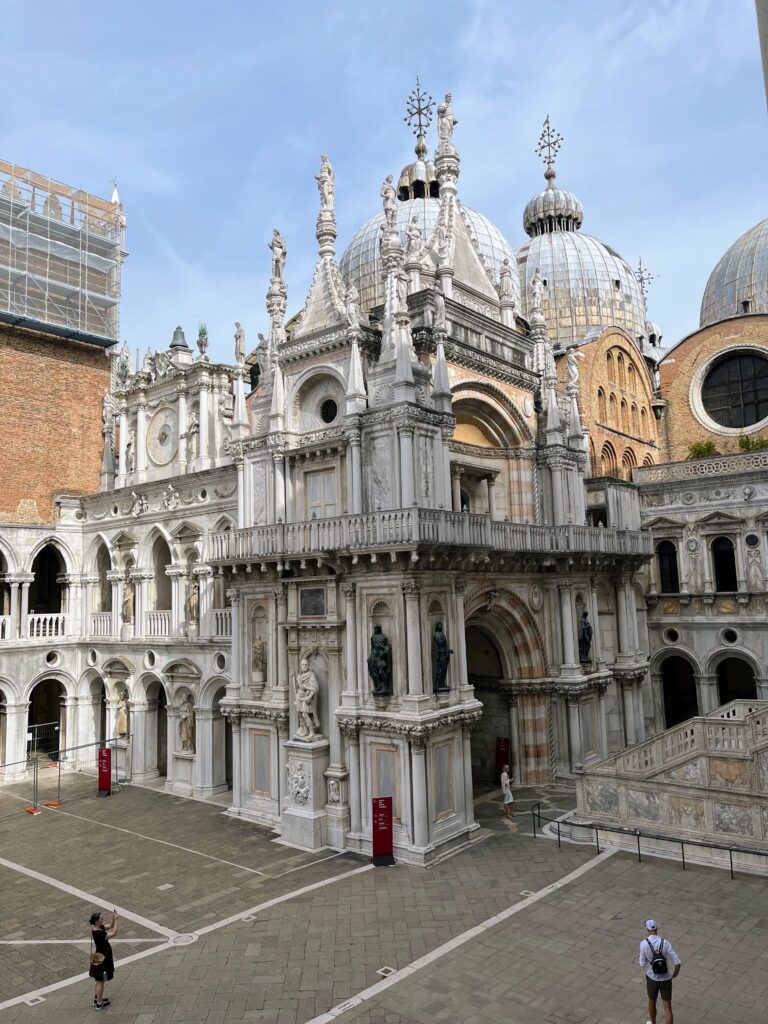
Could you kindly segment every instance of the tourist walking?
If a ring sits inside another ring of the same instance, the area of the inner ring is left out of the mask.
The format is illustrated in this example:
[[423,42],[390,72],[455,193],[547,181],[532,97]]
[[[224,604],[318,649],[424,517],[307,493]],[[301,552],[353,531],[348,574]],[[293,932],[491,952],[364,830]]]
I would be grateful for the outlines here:
[[657,997],[661,995],[665,1024],[673,1024],[672,995],[672,981],[679,973],[681,966],[681,960],[669,941],[658,935],[657,925],[655,919],[648,919],[645,923],[647,934],[646,938],[640,942],[639,953],[639,965],[646,968],[646,979],[648,1002],[649,1024],[657,1024]]
[[104,998],[104,989],[105,981],[111,981],[114,976],[114,961],[110,941],[117,934],[117,913],[113,908],[111,924],[107,927],[104,922],[102,914],[98,912],[91,913],[90,922],[92,930],[92,939],[96,953],[102,955],[104,959],[92,974],[95,979],[95,991],[93,1005],[95,1009],[103,1009],[110,1005],[110,1000]]
[[511,779],[509,773],[509,764],[504,764],[502,770],[500,780],[502,792],[505,816],[511,819],[513,815],[512,808],[514,800],[511,788]]

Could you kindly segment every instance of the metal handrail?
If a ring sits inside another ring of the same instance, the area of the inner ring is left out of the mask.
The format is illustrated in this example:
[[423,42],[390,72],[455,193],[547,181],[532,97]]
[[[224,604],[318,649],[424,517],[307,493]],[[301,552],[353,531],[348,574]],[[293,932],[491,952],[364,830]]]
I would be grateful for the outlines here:
[[[667,842],[680,846],[682,867],[686,871],[685,847],[697,847],[729,852],[730,878],[734,879],[733,857],[734,853],[768,858],[768,851],[755,850],[737,846],[733,846],[671,836],[619,826],[597,825],[593,823],[572,822],[575,827],[594,831],[596,850],[600,853],[599,831],[609,832],[636,837],[637,853],[638,863],[642,862],[641,849],[641,842],[643,838]],[[536,834],[537,818],[540,830],[542,820],[556,825],[558,847],[561,848],[561,819],[554,819],[542,814],[540,810],[540,802],[536,802],[531,809],[534,838]]]

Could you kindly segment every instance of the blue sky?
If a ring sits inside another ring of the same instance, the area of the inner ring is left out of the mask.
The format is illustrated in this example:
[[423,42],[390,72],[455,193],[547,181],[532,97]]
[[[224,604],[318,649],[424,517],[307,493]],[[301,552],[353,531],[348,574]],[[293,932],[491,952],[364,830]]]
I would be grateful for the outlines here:
[[315,182],[321,152],[328,152],[337,176],[338,257],[356,228],[380,208],[380,181],[411,159],[413,139],[403,122],[404,103],[417,75],[436,99],[450,89],[459,123],[453,138],[462,156],[460,198],[496,222],[514,247],[525,241],[521,220],[524,204],[545,185],[534,149],[545,114],[566,138],[557,164],[558,183],[579,195],[585,209],[583,230],[606,241],[635,267],[639,255],[655,274],[648,304],[669,345],[695,328],[706,278],[727,245],[766,214],[766,109],[753,0],[517,0],[372,3],[368,0],[266,3],[135,0],[129,4],[0,1],[0,47],[7,91],[0,115],[3,157],[107,197],[116,175],[128,222],[121,333],[133,348],[166,347],[178,322],[193,344],[199,320],[208,322],[213,357],[232,359],[233,322],[243,321],[251,348],[267,320],[264,305],[272,227],[279,226],[288,243],[289,314],[302,306],[316,255],[314,228],[318,200]]

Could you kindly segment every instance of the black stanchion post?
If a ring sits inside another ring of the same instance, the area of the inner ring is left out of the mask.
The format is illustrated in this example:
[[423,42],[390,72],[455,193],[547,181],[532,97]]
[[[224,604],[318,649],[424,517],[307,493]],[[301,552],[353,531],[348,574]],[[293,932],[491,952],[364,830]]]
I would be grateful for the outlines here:
[[561,848],[561,838],[560,821],[558,820],[556,824],[557,824],[558,847]]
[[729,850],[730,872],[731,879],[735,878],[734,877],[733,864],[733,849],[732,846]]
[[684,847],[684,843],[685,842],[681,841],[681,851],[682,863],[682,867],[685,872],[686,869],[685,854]]
[[599,856],[600,852],[599,835],[599,831],[596,826],[595,829],[595,837],[597,853]]
[[641,857],[640,842],[641,834],[639,830],[636,830],[637,845],[638,861],[641,864]]

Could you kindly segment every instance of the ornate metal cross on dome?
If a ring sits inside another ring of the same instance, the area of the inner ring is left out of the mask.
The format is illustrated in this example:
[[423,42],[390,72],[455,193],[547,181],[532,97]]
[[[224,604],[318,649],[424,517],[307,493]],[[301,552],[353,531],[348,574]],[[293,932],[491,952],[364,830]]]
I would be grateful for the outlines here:
[[417,137],[424,136],[432,121],[432,112],[434,105],[434,101],[432,97],[421,89],[419,78],[417,77],[416,87],[409,96],[406,104],[407,114],[403,119],[409,126]]
[[549,117],[547,114],[535,153],[541,157],[547,166],[547,171],[544,176],[549,178],[551,169],[563,141],[563,137],[555,130],[551,126]]
[[640,257],[638,262],[638,266],[636,272],[636,276],[642,292],[643,296],[647,298],[648,290],[651,281],[656,279],[657,275],[652,274],[642,263],[642,258]]

